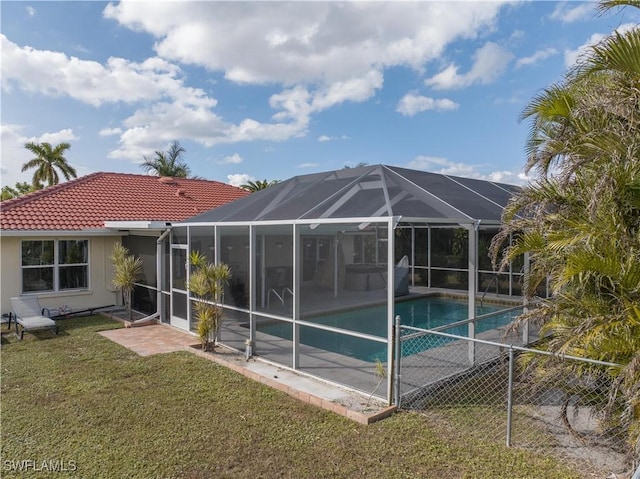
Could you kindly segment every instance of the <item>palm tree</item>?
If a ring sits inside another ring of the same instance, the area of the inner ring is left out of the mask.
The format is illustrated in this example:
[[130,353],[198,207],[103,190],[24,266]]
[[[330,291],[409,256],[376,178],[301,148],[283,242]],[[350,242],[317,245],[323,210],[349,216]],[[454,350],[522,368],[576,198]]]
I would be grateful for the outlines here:
[[112,282],[115,287],[122,291],[124,303],[127,310],[129,320],[132,321],[132,308],[133,294],[135,287],[135,283],[141,279],[143,275],[143,268],[142,259],[129,253],[128,249],[119,243],[116,243],[113,248],[111,258],[114,268],[114,276]]
[[269,181],[265,179],[265,180],[248,181],[246,184],[242,184],[240,187],[248,191],[253,192],[259,191],[270,187],[280,182],[280,180],[273,180]]
[[145,172],[152,172],[159,176],[186,178],[190,175],[191,171],[187,163],[181,159],[186,150],[181,146],[176,139],[170,145],[167,151],[155,151],[155,158],[144,157],[144,161],[141,166]]
[[33,153],[36,156],[23,165],[21,171],[24,172],[29,169],[36,168],[33,176],[32,183],[35,187],[41,183],[45,183],[49,186],[55,185],[59,183],[59,175],[58,171],[63,175],[66,180],[77,177],[76,169],[69,165],[64,155],[65,150],[67,150],[72,146],[68,143],[61,143],[54,147],[48,142],[38,143],[30,142],[25,144],[25,148]]
[[[510,234],[517,238],[506,250],[502,265],[527,251],[534,261],[527,279],[527,295],[532,296],[543,281],[549,280],[553,294],[540,308],[520,317],[519,322],[538,320],[542,325],[542,334],[551,334],[542,346],[551,351],[615,363],[621,366],[606,369],[563,363],[562,368],[552,368],[544,361],[537,360],[538,370],[599,380],[608,390],[609,402],[597,406],[605,419],[626,431],[631,451],[640,450],[640,130],[640,27],[622,33],[616,32],[591,49],[578,65],[569,71],[563,81],[546,89],[534,98],[522,113],[521,120],[531,120],[531,127],[527,144],[527,171],[537,171],[537,180],[521,190],[505,210],[503,217],[505,227],[491,245],[495,262]],[[632,5],[640,8],[640,1],[602,1],[599,8],[604,11],[617,6]]]

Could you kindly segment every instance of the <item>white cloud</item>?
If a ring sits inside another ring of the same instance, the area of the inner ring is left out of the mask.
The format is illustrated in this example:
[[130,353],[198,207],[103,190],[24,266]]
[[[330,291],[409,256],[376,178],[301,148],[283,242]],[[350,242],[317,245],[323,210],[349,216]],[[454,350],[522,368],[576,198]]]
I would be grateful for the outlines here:
[[232,185],[238,187],[244,184],[246,184],[250,181],[255,181],[254,177],[248,174],[244,173],[239,173],[237,174],[231,174],[227,175],[228,182]]
[[230,155],[223,158],[220,162],[220,164],[239,164],[243,162],[243,159],[240,154],[236,153],[232,154],[234,155]]
[[30,17],[31,17],[35,16],[36,12],[36,9],[31,6],[27,6],[26,9],[27,12]]
[[492,102],[497,105],[508,104],[524,104],[525,99],[521,96],[522,92],[516,92],[510,96],[504,97],[498,97]]
[[528,65],[533,65],[554,55],[558,53],[555,48],[550,47],[545,49],[536,51],[535,53],[530,56],[518,59],[515,66],[518,68]]
[[72,129],[64,129],[57,132],[49,133],[45,133],[38,137],[32,137],[28,139],[28,141],[40,143],[46,142],[53,145],[64,142],[70,142],[79,139],[74,134]]
[[126,1],[111,3],[104,9],[104,16],[138,31],[144,31],[156,36],[156,50],[159,56],[186,64],[197,64],[214,71],[224,72],[226,78],[237,83],[331,84],[365,76],[369,71],[400,65],[421,69],[426,62],[438,58],[449,43],[459,38],[474,38],[492,28],[503,2],[466,2],[457,4],[456,8],[433,2],[197,2],[166,2],[151,9],[146,2]]
[[269,100],[269,103],[272,108],[282,110],[273,116],[273,120],[281,120],[292,119],[300,123],[306,124],[311,111],[310,103],[311,99],[311,94],[303,87],[299,85],[291,89],[285,90],[278,94],[272,95]]
[[580,57],[589,51],[590,47],[600,42],[606,35],[599,33],[595,33],[590,36],[588,40],[577,48],[573,50],[565,50],[564,55],[564,62],[566,67],[571,67],[576,64]]
[[304,163],[297,165],[296,168],[303,169],[312,168],[316,168],[320,166],[318,163]]
[[562,2],[557,4],[554,10],[550,16],[551,19],[559,21],[563,23],[572,23],[576,21],[595,16],[595,2],[590,2],[584,3],[574,6],[573,2]]
[[[32,153],[23,147],[26,143],[31,142],[39,143],[46,142],[56,145],[62,142],[70,142],[78,139],[71,129],[64,129],[57,132],[46,132],[39,136],[25,136],[22,131],[23,127],[19,125],[11,124],[0,124],[0,149],[2,161],[2,172],[0,180],[2,186],[8,185],[12,186],[17,182],[25,181],[30,182],[33,175],[33,171],[21,172],[21,166],[33,157]],[[73,159],[73,147],[64,154],[71,165],[75,167],[79,174],[83,171],[82,165],[76,164]]]
[[510,184],[515,185],[522,185],[531,181],[533,178],[528,176],[524,173],[520,172],[504,171],[495,171],[485,175],[481,175],[480,179],[483,179],[494,182]]
[[365,101],[371,97],[382,87],[383,79],[382,73],[374,70],[368,72],[361,77],[335,82],[329,85],[316,89],[312,92],[300,85],[283,91],[270,97],[269,102],[271,107],[280,111],[272,116],[273,121],[282,121],[291,120],[296,130],[291,136],[298,136],[304,134],[309,123],[311,114],[322,111],[347,101],[356,102]]
[[[157,56],[138,62],[112,57],[103,63],[84,60],[58,52],[17,45],[0,33],[2,89],[6,92],[16,89],[49,97],[67,97],[97,107],[107,104],[126,105],[135,109],[119,124],[111,124],[100,132],[102,136],[119,135],[118,147],[108,156],[136,161],[175,138],[194,141],[206,146],[258,140],[281,141],[307,134],[312,115],[345,102],[362,102],[371,99],[383,86],[385,69],[404,66],[420,71],[427,63],[438,59],[449,44],[459,39],[473,39],[493,28],[503,2],[463,2],[454,9],[434,2],[396,3],[392,2],[162,2],[149,9],[149,3],[126,0],[106,5],[103,16],[133,30],[154,35]],[[227,80],[240,83],[266,84],[282,90],[270,98],[269,105],[274,111],[271,120],[246,118],[231,122],[216,113],[217,100],[202,89],[188,86],[188,74],[177,65],[198,65],[214,72],[221,72]],[[489,74],[476,71],[475,76],[484,82]]]
[[445,174],[471,177],[474,171],[474,166],[461,163],[455,163],[443,157],[425,156],[418,156],[408,164],[409,168]]
[[523,173],[519,172],[501,171],[497,171],[486,173],[480,173],[477,166],[460,163],[456,163],[443,157],[423,156],[418,156],[407,165],[410,168],[454,176],[459,176],[517,185],[523,184],[531,180]]
[[413,116],[420,112],[428,110],[445,111],[458,109],[460,105],[448,99],[435,99],[428,97],[412,94],[414,93],[409,93],[402,98],[399,102],[396,111],[405,116]]
[[62,53],[19,46],[0,33],[0,44],[3,54],[1,67],[3,91],[11,91],[15,85],[25,91],[51,96],[66,96],[94,106],[99,106],[104,103],[122,102],[127,103],[160,99],[168,97],[187,102],[214,107],[217,101],[207,97],[202,90],[184,87],[179,68],[160,58],[150,58],[141,63],[132,62],[121,58],[109,58],[106,64],[69,57]]
[[24,144],[30,140],[22,134],[22,127],[18,125],[8,124],[2,124],[0,127],[0,145],[2,170],[1,181],[2,186],[8,185],[12,186],[19,181],[30,181],[31,178],[28,173],[22,173],[20,170],[22,165],[30,159],[30,153],[24,148]]
[[524,38],[525,35],[524,31],[520,30],[514,30],[510,36],[509,39],[511,41],[518,40],[522,38]]
[[124,131],[120,128],[116,127],[117,128],[105,128],[99,131],[99,135],[102,136],[107,136],[118,135],[122,133]]
[[318,137],[317,141],[320,142],[325,142],[343,140],[347,140],[351,139],[348,135],[334,136],[322,135]]
[[487,42],[484,46],[477,50],[474,55],[474,62],[470,70],[465,74],[458,74],[458,67],[453,63],[430,79],[425,80],[425,84],[438,90],[447,89],[463,88],[476,83],[487,84],[491,83],[497,79],[502,74],[513,57],[510,52],[493,42]]
[[[571,67],[577,63],[583,55],[588,53],[590,51],[591,47],[601,42],[607,35],[600,33],[594,33],[580,46],[573,50],[565,50],[564,55],[565,67]],[[627,23],[621,25],[614,30],[620,33],[623,33],[634,28],[637,28],[637,24]]]
[[[208,96],[202,89],[186,87],[179,68],[160,58],[150,58],[138,64],[119,58],[110,58],[106,65],[91,61],[85,61],[59,53],[18,46],[0,34],[3,52],[2,71],[2,87],[9,92],[13,87],[50,96],[68,96],[82,102],[98,107],[104,103],[124,102],[139,106],[136,111],[123,121],[122,126],[106,128],[99,133],[103,136],[120,134],[119,147],[108,156],[138,161],[146,154],[175,138],[191,139],[206,146],[243,141],[262,140],[280,141],[305,134],[308,122],[309,108],[307,97],[297,101],[289,90],[272,98],[272,105],[283,110],[280,115],[274,115],[276,120],[293,120],[293,122],[260,123],[251,119],[246,119],[237,124],[227,123],[213,111],[218,101]],[[292,93],[299,94],[300,89],[293,89]]]
[[381,72],[376,70],[371,70],[362,76],[357,78],[353,78],[342,81],[335,82],[317,92],[314,97],[312,107],[314,111],[321,111],[335,105],[340,104],[346,101],[361,102],[366,100],[373,96],[376,90],[382,89],[383,80],[383,76]]

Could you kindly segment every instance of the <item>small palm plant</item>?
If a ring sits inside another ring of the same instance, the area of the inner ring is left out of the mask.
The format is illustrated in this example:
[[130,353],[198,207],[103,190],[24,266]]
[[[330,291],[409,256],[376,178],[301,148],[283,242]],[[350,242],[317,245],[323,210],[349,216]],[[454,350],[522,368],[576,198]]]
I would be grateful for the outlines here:
[[117,242],[112,251],[111,258],[115,270],[112,282],[115,287],[122,292],[124,304],[127,309],[129,320],[132,320],[132,297],[135,284],[143,275],[143,267],[141,258],[135,256],[129,253],[129,250],[121,244]]
[[201,341],[203,351],[215,350],[218,333],[222,321],[223,309],[224,289],[231,276],[230,268],[225,264],[214,264],[209,262],[204,254],[194,250],[190,255],[190,263],[193,269],[187,284],[187,289],[196,299],[193,306],[198,320],[197,331]]

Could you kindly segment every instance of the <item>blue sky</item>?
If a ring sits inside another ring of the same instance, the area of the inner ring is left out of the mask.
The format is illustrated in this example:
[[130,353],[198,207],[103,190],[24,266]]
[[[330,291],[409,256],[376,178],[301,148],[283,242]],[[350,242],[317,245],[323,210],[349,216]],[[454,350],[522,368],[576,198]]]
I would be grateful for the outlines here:
[[537,91],[557,81],[587,47],[613,31],[639,23],[637,8],[596,16],[593,3],[581,2],[326,2],[54,2],[2,2],[1,9],[2,94],[1,101],[2,154],[0,170],[2,186],[30,180],[32,174],[20,172],[21,165],[32,157],[23,145],[29,141],[72,144],[66,156],[81,176],[96,171],[141,173],[142,158],[178,139],[186,150],[185,159],[195,175],[236,185],[254,179],[279,179],[358,164],[387,164],[518,184],[526,181],[523,170],[527,124],[517,122],[520,112]]

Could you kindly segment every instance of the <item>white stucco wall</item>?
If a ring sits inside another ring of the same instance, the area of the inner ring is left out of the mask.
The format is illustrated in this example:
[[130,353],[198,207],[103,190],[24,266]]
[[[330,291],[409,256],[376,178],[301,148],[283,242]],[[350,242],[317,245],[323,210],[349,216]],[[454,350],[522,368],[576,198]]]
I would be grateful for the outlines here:
[[[43,307],[55,308],[65,304],[74,310],[117,304],[119,297],[112,285],[113,267],[110,260],[110,256],[113,244],[121,241],[119,236],[78,236],[74,239],[89,239],[89,289],[80,291],[54,292],[35,293]],[[57,236],[17,237],[1,235],[0,243],[0,311],[7,314],[11,309],[11,297],[20,296],[22,284],[20,244],[23,239],[45,240],[50,239],[61,239]]]

